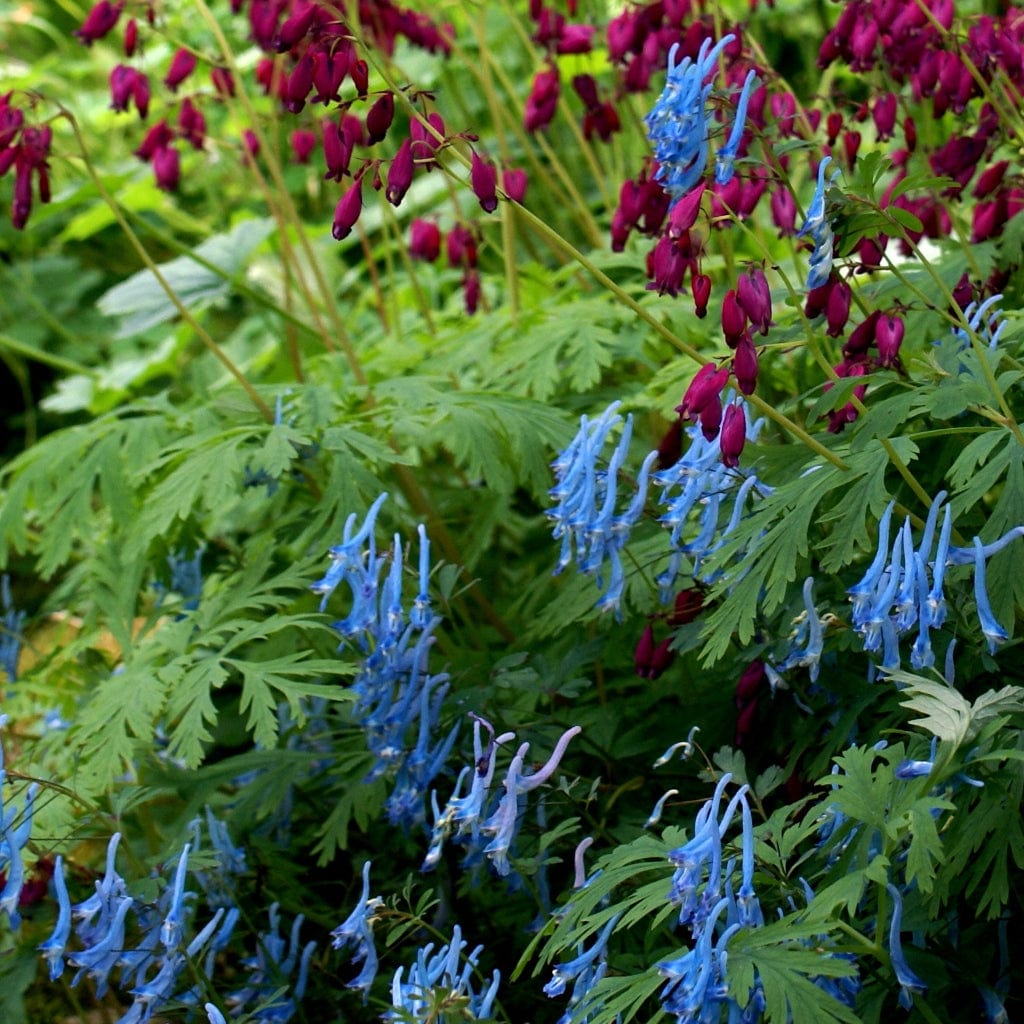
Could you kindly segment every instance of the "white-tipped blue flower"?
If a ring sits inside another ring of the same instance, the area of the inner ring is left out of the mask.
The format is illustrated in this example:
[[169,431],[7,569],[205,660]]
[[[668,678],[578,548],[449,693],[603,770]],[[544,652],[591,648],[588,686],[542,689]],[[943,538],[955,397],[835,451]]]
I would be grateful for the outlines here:
[[715,181],[720,186],[728,184],[734,175],[734,162],[742,141],[750,95],[756,78],[756,73],[753,69],[748,72],[740,93],[733,123],[728,140],[716,155]]
[[58,918],[51,936],[38,947],[48,965],[49,977],[52,982],[62,976],[64,968],[64,952],[70,937],[71,919],[71,907],[63,871],[63,858],[58,854],[55,862],[53,884],[58,903]]
[[[804,224],[798,233],[798,238],[810,234],[814,242],[814,247],[810,260],[810,269],[807,281],[807,290],[813,290],[827,283],[832,269],[834,242],[834,233],[825,213],[826,168],[831,161],[831,156],[824,156],[819,164],[816,187]],[[832,177],[833,183],[838,173],[838,169]]]
[[886,887],[894,902],[889,931],[889,951],[893,969],[901,989],[899,1003],[905,1009],[909,1010],[913,1003],[913,995],[925,992],[928,986],[907,964],[902,948],[901,933],[901,925],[903,909],[903,898],[899,890],[889,882]]
[[998,622],[991,607],[986,586],[986,561],[983,546],[979,537],[974,538],[975,558],[974,591],[980,625],[987,641],[990,654],[994,654],[999,645],[1008,640],[1008,633]]

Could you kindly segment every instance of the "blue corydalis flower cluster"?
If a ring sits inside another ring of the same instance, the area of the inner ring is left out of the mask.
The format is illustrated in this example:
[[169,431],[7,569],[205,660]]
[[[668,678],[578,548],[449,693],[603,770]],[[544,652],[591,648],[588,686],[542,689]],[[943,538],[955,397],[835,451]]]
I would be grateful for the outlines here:
[[[34,803],[39,788],[37,782],[30,783],[25,791],[24,804],[20,807],[7,805],[3,795],[3,787],[7,780],[4,764],[4,749],[0,743],[0,871],[6,874],[4,885],[0,893],[0,913],[6,913],[11,930],[16,930],[20,924],[18,907],[24,880],[24,868],[21,855],[31,836]],[[0,714],[0,729],[6,725],[7,716]]]
[[[735,1015],[735,1020],[759,1021],[766,1002],[758,981],[743,1010],[730,995],[725,974],[728,941],[742,928],[758,928],[765,922],[754,888],[754,841],[752,817],[746,794],[749,787],[743,785],[722,810],[722,800],[732,775],[724,774],[710,799],[697,814],[692,839],[669,853],[669,860],[675,867],[669,897],[672,904],[679,907],[679,922],[690,929],[694,946],[677,958],[657,964],[659,972],[668,979],[661,993],[663,1008],[681,1024],[718,1020],[723,1010]],[[741,856],[738,874],[734,858],[723,864],[723,839],[738,810],[742,820]]]
[[594,998],[594,990],[607,971],[607,947],[609,939],[622,915],[618,914],[608,920],[589,949],[580,944],[575,959],[554,965],[552,977],[543,988],[544,993],[552,998],[563,995],[569,982],[574,982],[567,1009],[555,1024],[589,1024],[593,1016],[603,1010],[603,1004]]
[[[249,1019],[266,1024],[285,1024],[295,1015],[307,985],[309,964],[317,945],[314,940],[301,947],[299,937],[304,915],[296,915],[286,940],[280,933],[280,918],[278,904],[274,902],[269,909],[270,929],[258,936],[255,955],[242,961],[249,975],[243,988],[228,995],[225,1001],[235,1015],[241,1015],[249,1006]],[[296,972],[298,967],[295,983],[288,992],[291,975]]]
[[610,566],[608,584],[598,603],[599,610],[619,610],[625,582],[621,552],[643,511],[651,468],[658,452],[648,453],[637,480],[637,489],[625,510],[616,515],[618,476],[626,461],[632,434],[632,416],[627,416],[618,442],[605,469],[599,468],[598,463],[610,434],[623,420],[616,412],[620,403],[615,401],[597,421],[582,416],[578,434],[552,464],[556,477],[556,485],[549,493],[557,504],[547,514],[555,523],[553,536],[562,543],[556,575],[575,559],[580,573],[596,576],[599,587],[604,587],[603,577],[605,562]]
[[[691,440],[686,452],[674,465],[653,475],[654,482],[663,488],[658,503],[668,509],[658,520],[671,530],[670,541],[673,550],[668,567],[657,579],[662,603],[672,600],[684,555],[691,560],[693,577],[707,583],[715,582],[717,576],[701,572],[701,563],[722,546],[726,538],[738,526],[748,499],[756,492],[765,497],[773,491],[752,472],[745,474],[722,465],[720,435],[709,441],[696,425],[685,428]],[[764,424],[763,418],[751,422],[746,403],[739,400],[746,419],[746,438],[755,442]],[[721,513],[732,496],[732,504],[728,520],[720,527]],[[684,532],[695,524],[698,532],[689,540],[684,540]]]
[[[724,48],[735,39],[730,33],[713,46],[710,39],[704,40],[696,61],[687,57],[677,64],[678,43],[669,51],[667,80],[663,91],[645,120],[658,165],[655,176],[674,204],[695,186],[704,173],[708,161],[710,128],[706,105],[713,86],[705,82],[716,70],[718,59]],[[738,101],[735,119],[728,140],[717,155],[715,180],[721,185],[727,184],[733,176],[733,164],[741,144],[747,106],[756,73],[750,71],[747,76]]]
[[360,899],[346,920],[332,931],[333,949],[352,948],[352,961],[363,965],[359,974],[346,987],[364,991],[364,1001],[378,970],[379,963],[373,936],[373,926],[378,911],[385,905],[381,897],[370,897],[369,877],[371,862],[366,861],[362,871],[362,890]]
[[[430,844],[422,870],[430,870],[439,862],[445,842],[450,838],[467,848],[465,863],[468,867],[486,856],[499,876],[506,877],[511,873],[509,855],[523,817],[526,794],[548,781],[556,770],[570,741],[583,730],[577,725],[563,732],[549,760],[535,772],[524,775],[524,763],[530,745],[527,741],[520,745],[507,770],[499,795],[491,795],[498,746],[514,739],[514,733],[505,733],[495,737],[493,727],[482,718],[474,715],[474,763],[461,771],[452,794],[442,811],[438,804],[436,793],[432,794],[434,825]],[[465,795],[461,795],[467,777],[471,778]],[[482,742],[484,729],[489,735],[487,743]]]
[[450,943],[433,952],[435,944],[429,943],[418,951],[415,963],[406,970],[399,966],[392,981],[392,1008],[383,1015],[383,1021],[410,1023],[435,1021],[445,1016],[441,1009],[458,1007],[459,1020],[486,1021],[491,1019],[501,975],[496,968],[488,987],[480,992],[474,991],[473,978],[483,946],[478,946],[463,958],[463,951],[469,943],[462,939],[460,927],[455,925]]
[[[798,238],[810,234],[814,243],[807,283],[808,290],[819,288],[828,282],[832,270],[834,242],[833,230],[825,214],[825,172],[832,158],[826,155],[819,164],[816,188],[804,224],[798,233]],[[838,171],[830,179],[834,181]]]
[[824,634],[825,620],[820,617],[813,600],[814,577],[808,577],[804,583],[802,591],[804,611],[797,619],[797,625],[788,641],[788,650],[783,659],[776,664],[766,664],[765,668],[773,689],[779,686],[782,674],[795,667],[808,667],[811,682],[815,683],[819,677],[820,661],[824,646]]
[[[200,991],[188,984],[193,976],[185,969],[206,950],[202,968],[208,979],[213,971],[215,954],[225,948],[239,915],[237,908],[219,908],[207,924],[189,942],[185,941],[189,915],[188,902],[194,894],[186,892],[185,885],[190,847],[187,843],[181,851],[173,877],[155,905],[133,898],[114,864],[121,834],[114,834],[108,845],[105,875],[96,883],[94,895],[72,906],[64,879],[62,858],[58,855],[53,882],[59,909],[55,930],[39,948],[48,965],[50,980],[61,978],[66,964],[78,969],[71,983],[75,987],[85,976],[94,980],[97,998],[102,998],[109,987],[111,970],[118,970],[119,987],[134,999],[117,1024],[143,1024],[163,1005],[171,1001],[196,1003]],[[79,948],[68,950],[73,929]],[[135,926],[129,931],[129,914]]]
[[1024,533],[1024,527],[1015,528],[993,543],[985,545],[977,537],[969,549],[951,545],[952,507],[946,504],[936,543],[937,520],[947,494],[943,490],[932,503],[920,541],[915,548],[909,517],[905,520],[890,548],[889,539],[894,504],[890,503],[880,521],[877,552],[864,577],[848,591],[853,602],[852,621],[867,651],[883,650],[882,668],[895,669],[900,666],[899,638],[917,628],[917,635],[911,653],[911,664],[916,670],[934,665],[930,634],[943,626],[946,616],[944,589],[945,572],[948,566],[973,564],[975,596],[978,618],[992,654],[1009,635],[996,619],[990,605],[986,584],[986,560]]
[[[447,674],[430,675],[426,669],[433,633],[442,620],[431,612],[428,590],[430,549],[424,526],[419,527],[419,588],[407,613],[403,601],[404,567],[402,541],[396,533],[390,556],[377,553],[374,532],[376,518],[387,495],[383,493],[371,506],[361,526],[356,528],[357,515],[350,515],[344,529],[342,543],[330,549],[332,563],[326,575],[310,588],[323,596],[320,607],[323,611],[331,594],[343,582],[347,584],[353,602],[348,617],[333,624],[345,640],[355,644],[366,656],[351,689],[357,697],[353,713],[360,719],[376,762],[369,779],[395,773],[394,789],[385,806],[391,823],[412,826],[425,820],[425,796],[433,779],[442,769],[456,739],[457,726],[445,737],[433,744],[432,737],[448,687]],[[414,732],[415,740],[408,744],[407,737]]]
[[23,640],[21,631],[25,618],[25,613],[16,609],[13,604],[8,574],[3,574],[0,578],[0,603],[4,612],[0,618],[0,667],[6,674],[8,682],[12,683],[17,679],[19,658]]
[[[1000,320],[1000,311],[996,308],[990,315],[989,313],[1003,298],[1002,294],[996,294],[980,304],[972,302],[963,310],[963,314],[971,331],[977,334],[991,350],[995,350],[1007,325],[1006,319]],[[965,349],[970,346],[970,336],[963,327],[953,329],[954,335]]]

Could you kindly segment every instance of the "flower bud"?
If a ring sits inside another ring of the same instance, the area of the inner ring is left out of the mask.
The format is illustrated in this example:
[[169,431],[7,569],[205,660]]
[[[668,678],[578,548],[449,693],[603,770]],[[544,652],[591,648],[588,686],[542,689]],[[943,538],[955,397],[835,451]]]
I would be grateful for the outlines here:
[[410,227],[410,240],[409,251],[412,258],[428,262],[434,262],[439,257],[441,242],[441,234],[438,225],[432,221],[414,218]]
[[340,47],[330,50],[317,49],[314,54],[314,64],[312,78],[312,84],[314,92],[314,101],[325,104],[340,101],[340,89],[349,68],[349,51],[345,48]]
[[554,117],[560,92],[560,81],[557,69],[552,66],[539,71],[534,78],[530,93],[525,104],[524,127],[529,133],[547,128]]
[[446,237],[446,248],[447,260],[450,267],[475,267],[477,262],[477,250],[476,239],[471,228],[458,225],[450,230]]
[[707,314],[707,307],[711,292],[712,284],[710,277],[705,274],[694,274],[691,280],[691,288],[695,306],[695,315],[702,320]]
[[152,164],[157,187],[165,191],[176,191],[180,182],[180,158],[177,150],[172,144],[156,149],[153,155]]
[[211,82],[218,95],[222,98],[229,98],[236,96],[236,91],[233,77],[231,73],[227,68],[217,67],[213,67],[210,72],[210,76]]
[[93,6],[82,25],[73,34],[82,41],[85,45],[90,46],[95,41],[104,37],[115,27],[124,6],[123,2],[112,3],[107,0],[102,0]]
[[196,57],[187,49],[179,48],[174,55],[164,81],[165,86],[172,91],[176,91],[178,87],[193,71],[197,62]]
[[753,326],[758,328],[762,336],[767,334],[771,324],[772,305],[770,291],[765,274],[760,268],[754,268],[747,274],[741,275],[737,283],[738,302]]
[[730,289],[723,298],[721,314],[722,329],[727,343],[730,347],[734,347],[739,338],[747,328],[747,316],[739,300],[736,290]]
[[677,200],[672,206],[669,214],[668,225],[668,235],[672,238],[678,238],[687,233],[695,223],[699,214],[701,202],[706,186],[705,182],[701,181],[697,186]]
[[310,162],[311,156],[317,145],[317,135],[312,131],[301,129],[297,129],[291,132],[289,139],[295,163],[304,165]]
[[720,438],[720,449],[723,463],[726,467],[733,468],[737,466],[745,444],[746,421],[743,407],[734,403],[725,408]]
[[336,207],[332,228],[332,234],[335,239],[340,241],[349,235],[360,215],[362,206],[362,183],[361,178],[357,178],[341,198]]
[[413,118],[410,122],[410,133],[413,155],[418,164],[428,171],[436,165],[435,156],[441,147],[446,136],[445,125],[442,116],[436,112],[428,115],[427,120],[429,128],[421,123],[419,119]]
[[141,145],[134,151],[134,155],[145,162],[149,162],[157,150],[168,146],[174,138],[174,133],[165,120],[161,119],[146,134]]
[[477,197],[484,212],[489,213],[494,212],[498,204],[496,192],[497,173],[494,165],[484,159],[474,150],[472,154],[470,180],[473,191]]
[[478,270],[474,268],[468,268],[463,279],[464,303],[467,314],[473,315],[477,310],[481,296],[481,282]]
[[388,170],[385,194],[388,201],[395,206],[399,206],[407,191],[412,181],[414,170],[414,165],[411,147],[411,139],[407,137],[401,144]]
[[186,98],[179,111],[178,126],[180,133],[195,149],[199,150],[203,149],[206,127],[204,115],[195,106],[190,98]]
[[826,306],[826,319],[828,326],[827,334],[831,337],[837,337],[842,334],[849,318],[852,298],[852,291],[849,285],[844,281],[836,281],[830,290]]
[[758,358],[756,349],[748,331],[744,333],[738,341],[733,359],[733,372],[736,378],[739,389],[744,395],[751,395],[756,388],[758,372]]
[[353,84],[360,99],[365,99],[368,91],[369,75],[368,63],[362,59],[357,59],[350,62],[348,68],[349,76]]
[[878,98],[875,102],[872,109],[872,116],[875,124],[878,141],[885,141],[892,138],[897,110],[897,98],[895,94],[890,92]]
[[843,140],[847,166],[853,168],[861,141],[861,133],[857,131],[849,131],[844,134]]
[[332,120],[325,118],[321,123],[324,156],[327,169],[324,179],[340,181],[347,172],[352,158],[353,145],[350,136],[344,131]]
[[723,414],[722,404],[720,396],[715,396],[713,400],[708,402],[698,414],[698,421],[702,434],[707,441],[712,441],[719,435]]
[[875,336],[880,365],[887,368],[899,365],[899,350],[904,336],[905,326],[903,321],[899,316],[884,315],[879,318],[876,327]]
[[279,53],[285,52],[293,48],[308,32],[312,24],[317,6],[313,3],[299,4],[298,9],[285,20],[272,38],[272,49]]
[[795,223],[797,212],[796,202],[788,188],[778,187],[771,195],[770,203],[773,220],[779,230],[779,237],[793,236],[796,232]]
[[134,54],[136,50],[138,41],[138,29],[136,20],[132,18],[126,24],[124,36],[124,50],[126,57],[131,58]]
[[843,126],[843,118],[841,113],[835,112],[829,114],[826,122],[827,132],[827,140],[830,147],[835,145],[838,136]]
[[682,590],[675,596],[673,610],[667,615],[667,621],[670,626],[676,627],[688,624],[696,620],[704,610],[704,592],[696,587]]
[[394,95],[389,91],[383,93],[377,100],[366,115],[365,124],[367,132],[367,143],[371,145],[384,139],[393,121],[395,110]]
[[683,397],[680,405],[675,410],[683,417],[692,418],[702,411],[708,403],[717,401],[728,380],[729,372],[726,367],[718,368],[714,363],[710,362],[703,365],[698,371]]
[[502,187],[506,194],[515,202],[522,203],[525,195],[528,184],[527,172],[523,169],[507,169],[502,172]]

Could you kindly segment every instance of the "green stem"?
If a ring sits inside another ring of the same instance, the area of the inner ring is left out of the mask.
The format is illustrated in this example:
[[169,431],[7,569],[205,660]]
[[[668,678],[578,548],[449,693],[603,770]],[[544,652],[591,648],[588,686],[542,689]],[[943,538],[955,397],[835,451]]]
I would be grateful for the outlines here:
[[261,415],[269,424],[275,419],[273,411],[257,392],[241,370],[191,314],[147,251],[121,211],[119,206],[110,194],[88,156],[87,148],[79,126],[74,116],[64,106],[59,106],[60,114],[69,121],[87,171],[101,197],[113,214],[120,227],[146,268],[150,271],[182,318],[193,330],[203,344],[241,386]]

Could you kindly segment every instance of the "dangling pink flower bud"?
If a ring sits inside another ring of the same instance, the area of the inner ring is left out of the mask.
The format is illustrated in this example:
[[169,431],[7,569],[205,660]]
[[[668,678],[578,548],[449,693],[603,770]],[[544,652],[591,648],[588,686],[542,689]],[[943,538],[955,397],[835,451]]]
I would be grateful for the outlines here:
[[138,73],[135,68],[122,64],[118,64],[110,71],[109,80],[111,95],[111,109],[118,112],[126,112],[132,97],[135,81]]
[[716,396],[713,400],[708,402],[698,414],[698,421],[702,434],[707,441],[712,441],[719,435],[723,414],[721,396]]
[[749,273],[741,275],[737,283],[737,294],[739,303],[752,325],[758,329],[763,336],[770,330],[772,307],[770,291],[765,274],[761,268],[752,268]]
[[527,172],[523,169],[507,169],[502,172],[502,187],[506,194],[515,202],[522,203],[524,199],[528,184]]
[[838,281],[833,286],[829,294],[826,306],[826,319],[828,326],[828,335],[832,337],[838,337],[844,330],[849,317],[852,298],[852,291],[849,285],[843,281]]
[[857,131],[849,131],[844,134],[843,140],[847,166],[853,168],[857,155],[861,141],[861,133]]
[[348,173],[348,169],[351,161],[353,146],[351,138],[333,120],[325,118],[321,122],[321,129],[325,162],[327,167],[327,173],[323,176],[328,180],[341,181],[343,176]]
[[879,357],[879,364],[883,367],[889,368],[899,365],[899,351],[904,336],[905,328],[904,322],[900,317],[891,315],[882,315],[876,325],[875,336]]
[[412,258],[428,262],[434,262],[439,257],[441,242],[441,234],[438,225],[432,221],[414,218],[410,227],[410,240],[409,251]]
[[174,137],[173,131],[164,119],[160,119],[147,133],[138,149],[134,150],[134,155],[145,162],[149,162],[157,150],[168,146]]
[[308,50],[299,60],[286,80],[284,103],[286,109],[291,113],[295,114],[299,113],[304,109],[307,98],[312,88],[314,62],[311,54]]
[[211,82],[215,90],[221,98],[230,98],[236,96],[236,90],[234,80],[231,73],[227,68],[217,67],[213,67],[210,72],[210,76]]
[[165,86],[172,91],[176,91],[178,87],[193,71],[197,62],[196,57],[187,49],[179,48],[174,55],[164,81]]
[[655,639],[652,625],[648,624],[644,630],[635,650],[634,660],[636,675],[642,678],[647,677],[647,673],[655,647]]
[[151,95],[148,77],[142,72],[137,72],[132,87],[132,98],[137,111],[141,119],[145,120],[148,115],[149,106]]
[[876,325],[881,315],[880,311],[875,310],[859,325],[852,331],[842,350],[844,356],[849,359],[859,357],[863,358],[875,340]]
[[524,119],[524,127],[529,132],[540,130],[548,127],[554,117],[560,92],[560,81],[557,69],[552,66],[537,73],[533,81],[530,93],[526,101]]
[[892,138],[897,110],[897,98],[895,94],[890,92],[878,98],[873,105],[872,114],[876,129],[878,141],[885,141]]
[[312,81],[315,102],[324,103],[339,102],[341,85],[349,69],[349,54],[347,49],[339,47],[331,50],[319,49],[315,51]]
[[676,201],[670,211],[668,221],[668,235],[672,238],[679,238],[688,232],[694,226],[700,211],[701,201],[707,184],[702,180],[696,187]]
[[388,170],[385,194],[388,201],[395,206],[399,206],[412,182],[414,170],[414,164],[411,147],[411,139],[407,137],[401,144]]
[[124,6],[123,2],[112,3],[107,0],[102,0],[93,6],[82,25],[73,34],[82,41],[85,45],[90,46],[95,41],[104,37],[115,27]]
[[730,289],[723,298],[721,314],[722,329],[727,343],[731,347],[735,347],[736,343],[747,327],[747,315],[740,301],[736,289]]
[[981,199],[986,198],[1001,185],[1010,161],[1004,160],[991,165],[980,175],[973,191],[973,197]]
[[389,91],[383,93],[373,105],[367,114],[365,122],[368,144],[371,145],[384,139],[393,121],[395,110],[394,95]]
[[737,344],[733,361],[733,371],[740,391],[745,395],[751,395],[756,388],[758,373],[758,356],[749,332],[744,332]]
[[796,231],[795,224],[797,209],[795,200],[788,188],[778,187],[771,195],[770,204],[773,220],[779,230],[779,237],[787,237],[795,235]]
[[309,163],[317,144],[317,137],[314,131],[302,129],[297,129],[291,132],[289,140],[294,160],[297,164],[304,165]]
[[711,278],[705,274],[694,274],[691,280],[691,288],[695,306],[695,315],[702,320],[707,314],[707,307],[712,288]]
[[475,267],[477,263],[477,248],[476,239],[472,230],[466,226],[457,225],[448,232],[446,239],[446,248],[447,260],[450,267]]
[[243,149],[246,155],[251,159],[256,159],[260,153],[260,143],[256,134],[250,129],[245,129],[242,133],[242,139]]
[[720,448],[723,464],[729,468],[734,468],[738,465],[745,443],[746,422],[743,407],[735,402],[725,408],[720,438]]
[[11,211],[11,218],[12,226],[17,230],[23,230],[31,212],[33,198],[31,180],[31,167],[27,162],[17,161],[15,165],[15,178]]
[[152,164],[157,187],[165,191],[176,191],[180,182],[180,160],[178,150],[171,145],[167,145],[156,150],[153,155]]
[[332,234],[335,239],[340,241],[348,236],[359,217],[362,207],[362,178],[357,178],[341,198],[336,207],[332,228]]
[[124,36],[124,50],[126,57],[131,58],[134,54],[136,50],[138,41],[138,28],[136,20],[132,18],[126,24]]
[[491,213],[497,208],[498,202],[496,193],[497,173],[494,165],[486,161],[474,150],[472,156],[470,179],[473,191],[477,197],[484,212]]
[[729,372],[727,367],[718,368],[714,363],[707,363],[700,368],[689,386],[676,410],[684,418],[693,418],[712,402],[717,402],[722,390],[728,381]]
[[481,282],[479,274],[476,268],[468,268],[463,281],[464,301],[467,314],[472,315],[477,311],[481,296]]
[[952,291],[952,296],[958,307],[962,310],[973,300],[973,288],[967,273],[965,272]]
[[348,69],[349,76],[355,87],[358,95],[360,99],[365,99],[368,91],[369,75],[368,63],[362,59],[358,59],[350,62]]
[[828,299],[833,287],[837,282],[833,279],[829,279],[823,284],[808,291],[804,308],[804,314],[809,319],[813,319],[823,314],[827,307]]
[[421,123],[416,117],[410,121],[410,136],[412,140],[412,151],[417,164],[425,169],[430,170],[437,165],[434,157],[443,144],[446,135],[444,121],[440,114],[435,112],[428,115],[427,120],[429,128]]
[[829,114],[826,122],[827,132],[827,140],[830,147],[835,145],[838,136],[843,126],[843,118],[841,113],[835,112]]
[[280,54],[293,48],[308,32],[312,24],[318,6],[313,3],[301,4],[283,23],[272,39],[272,48]]
[[178,127],[182,135],[195,149],[199,150],[203,149],[206,127],[204,115],[195,106],[190,98],[186,98],[180,108],[178,120]]

